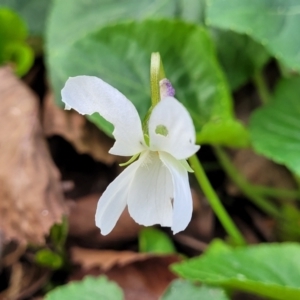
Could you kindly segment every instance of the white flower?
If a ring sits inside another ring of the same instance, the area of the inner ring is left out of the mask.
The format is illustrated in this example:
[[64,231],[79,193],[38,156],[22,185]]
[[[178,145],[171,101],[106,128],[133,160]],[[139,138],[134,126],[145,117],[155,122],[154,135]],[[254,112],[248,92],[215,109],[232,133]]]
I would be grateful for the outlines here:
[[103,235],[107,234],[112,230],[127,204],[130,215],[137,223],[147,226],[158,224],[172,228],[174,234],[185,229],[190,221],[192,213],[192,199],[189,185],[187,169],[189,168],[186,159],[195,153],[199,148],[195,143],[195,130],[190,115],[182,104],[172,97],[167,97],[161,100],[154,108],[148,122],[149,147],[145,141],[141,121],[134,105],[120,92],[99,78],[90,76],[80,76],[69,78],[62,90],[62,99],[68,109],[72,108],[83,114],[92,114],[97,111],[101,116],[114,125],[113,134],[116,140],[109,152],[116,155],[127,156],[140,155],[139,159],[128,166],[107,188],[99,200],[96,215],[96,225],[100,228]]

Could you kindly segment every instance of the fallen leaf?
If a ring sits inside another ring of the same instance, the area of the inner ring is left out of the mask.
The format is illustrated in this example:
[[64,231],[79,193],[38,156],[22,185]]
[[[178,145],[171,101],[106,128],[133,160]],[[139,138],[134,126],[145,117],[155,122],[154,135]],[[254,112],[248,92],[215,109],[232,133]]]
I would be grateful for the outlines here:
[[109,149],[113,146],[113,140],[106,135],[84,117],[73,110],[69,111],[64,110],[55,105],[52,93],[45,96],[43,116],[43,126],[46,136],[60,135],[73,145],[79,153],[91,155],[94,159],[107,164],[111,164],[118,161],[118,157],[108,153]]
[[113,266],[124,266],[133,262],[142,260],[156,256],[152,254],[143,253],[139,253],[131,251],[122,251],[106,250],[86,249],[88,248],[72,247],[71,250],[71,258],[74,263],[81,265],[85,269],[89,269],[95,267],[99,267],[102,271],[106,271],[110,270]]
[[75,239],[78,245],[92,247],[100,247],[115,246],[129,240],[137,238],[140,227],[130,216],[127,209],[125,209],[111,233],[105,236],[101,235],[100,230],[95,224],[95,217],[96,207],[101,194],[92,194],[87,196],[79,198],[75,201],[69,201],[70,210],[69,221],[69,235],[74,239]]
[[0,114],[1,118],[0,139],[1,154],[0,159],[0,229],[6,241],[15,240],[21,243],[29,243],[40,244],[44,242],[44,237],[54,223],[61,221],[62,215],[66,213],[66,209],[59,181],[59,174],[51,159],[42,131],[39,119],[38,101],[34,94],[18,79],[13,75],[9,68],[0,68]]
[[[178,277],[170,271],[169,268],[170,264],[181,260],[178,255],[167,255],[165,256],[151,256],[144,259],[131,262],[121,266],[117,265],[105,272],[96,267],[89,269],[90,270],[80,269],[71,275],[70,280],[81,280],[84,276],[89,274],[94,276],[105,275],[111,280],[116,282],[123,290],[125,295],[125,300],[157,300],[161,297],[165,290],[172,280]],[[120,256],[122,256],[122,252],[120,252]]]

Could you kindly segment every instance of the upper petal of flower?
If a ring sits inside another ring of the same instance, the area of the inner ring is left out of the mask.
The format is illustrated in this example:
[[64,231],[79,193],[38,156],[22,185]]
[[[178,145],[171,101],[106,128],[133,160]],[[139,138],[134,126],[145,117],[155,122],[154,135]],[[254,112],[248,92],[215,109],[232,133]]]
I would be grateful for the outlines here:
[[157,152],[146,151],[139,159],[142,163],[136,172],[129,191],[128,200],[128,209],[131,216],[136,222],[142,225],[149,226],[156,224],[160,224],[162,226],[172,226],[172,217],[173,187],[171,174],[161,161]]
[[83,114],[91,114],[98,112],[101,116],[114,125],[114,129],[113,134],[116,140],[114,145],[109,152],[116,155],[129,156],[139,153],[145,149],[143,133],[140,119],[137,111],[132,103],[120,92],[99,78],[91,76],[79,76],[69,78],[61,92],[62,96],[62,100],[66,105],[66,109],[72,108]]
[[186,170],[179,161],[178,161],[168,153],[160,152],[159,154],[160,158],[165,165],[171,173],[174,190],[173,215],[172,230],[174,234],[178,233],[186,228],[190,221],[192,216],[193,205],[190,187],[188,178],[188,174]]
[[96,226],[100,228],[103,235],[110,233],[126,206],[128,197],[128,194],[131,182],[135,176],[136,171],[139,167],[142,162],[138,160],[126,168],[107,188],[100,198],[97,207],[95,219],[96,223]]
[[148,125],[149,126],[150,148],[154,151],[164,151],[169,153],[177,159],[186,159],[198,151],[200,147],[195,144],[195,129],[191,118],[185,107],[173,97],[168,97],[161,100],[154,108],[151,114]]

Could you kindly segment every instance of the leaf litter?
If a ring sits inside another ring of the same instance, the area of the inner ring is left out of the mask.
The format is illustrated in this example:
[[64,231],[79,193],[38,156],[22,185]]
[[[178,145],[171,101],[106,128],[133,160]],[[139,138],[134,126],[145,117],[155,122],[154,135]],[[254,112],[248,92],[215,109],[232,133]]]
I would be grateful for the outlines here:
[[34,93],[12,74],[10,68],[0,68],[0,96],[1,100],[0,113],[2,125],[0,129],[0,147],[1,151],[0,162],[0,229],[5,241],[15,240],[21,243],[27,243],[40,244],[44,242],[44,238],[53,224],[60,222],[62,217],[67,211],[60,183],[60,175],[52,160],[44,138],[40,122],[38,100]]

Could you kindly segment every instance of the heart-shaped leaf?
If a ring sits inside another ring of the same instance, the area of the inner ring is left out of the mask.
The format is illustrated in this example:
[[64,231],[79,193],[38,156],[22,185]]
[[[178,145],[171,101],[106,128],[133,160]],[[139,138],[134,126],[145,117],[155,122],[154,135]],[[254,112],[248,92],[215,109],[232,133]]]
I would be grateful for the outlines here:
[[[92,31],[108,26],[130,20],[140,21],[147,19],[178,19],[199,25],[204,25],[205,9],[206,5],[205,0],[180,0],[176,1],[170,0],[161,1],[143,0],[139,1],[133,0],[126,1],[106,0],[92,0],[88,1],[82,0],[67,0],[63,1],[54,1],[53,9],[49,19],[48,34],[48,40],[49,48],[56,51],[61,48],[67,47],[83,37]],[[226,74],[231,87],[235,89],[248,80],[258,68],[262,67],[268,57],[262,46],[256,43],[250,38],[244,35],[238,34],[231,31],[213,30],[213,38],[216,45],[218,56]],[[12,0],[0,0],[8,2]],[[169,39],[164,42],[168,43]]]
[[181,300],[186,299],[217,300],[229,300],[224,290],[219,288],[204,286],[197,286],[192,283],[188,281],[178,280],[174,280],[170,285],[164,295],[162,296],[161,300]]
[[270,57],[262,45],[254,41],[248,36],[244,34],[239,34],[229,30],[213,29],[211,31],[212,38],[216,45],[218,57],[227,77],[229,83],[232,90],[236,90],[242,85],[246,83],[257,71],[261,70]]
[[176,250],[173,243],[171,239],[167,234],[162,231],[152,227],[148,227],[150,228],[144,228],[140,231],[139,236],[139,251],[142,252],[152,253],[163,254],[169,254],[176,253]]
[[257,41],[264,45],[273,56],[292,69],[300,70],[300,48],[299,29],[300,25],[299,4],[298,0],[243,0],[209,0],[208,2],[206,23],[209,25],[238,32],[247,34]]
[[284,244],[263,244],[256,246],[252,246],[221,251],[209,251],[200,257],[172,265],[172,269],[178,274],[184,278],[205,283],[248,292],[273,299],[282,300],[296,300],[300,299],[300,285],[299,281],[300,273],[300,263],[299,259],[300,251],[300,245],[292,243]]
[[[49,64],[52,82],[56,93],[56,98],[60,100],[60,91],[69,76],[84,75],[96,75],[118,89],[134,103],[142,119],[150,106],[149,72],[150,56],[152,51],[157,51],[161,54],[167,76],[171,81],[176,90],[176,97],[184,104],[191,114],[196,128],[198,142],[236,146],[245,146],[248,141],[247,133],[243,126],[234,118],[232,104],[232,100],[226,80],[216,59],[215,49],[208,33],[204,28],[179,21],[163,20],[158,21],[150,20],[141,22],[132,22],[106,27],[86,35],[71,45],[57,43],[51,48],[49,43]],[[97,114],[92,116],[92,121],[107,133],[111,134],[112,128],[108,126],[106,121]],[[219,133],[224,123],[227,125],[221,130],[224,134],[221,139]],[[202,130],[204,126],[208,127],[202,137]]]
[[252,116],[250,122],[250,133],[253,146],[255,151],[279,163],[283,164],[300,176],[300,103],[299,99],[300,91],[300,78],[299,78],[286,79],[279,82],[273,96],[268,105],[257,110]]
[[65,299],[80,300],[93,300],[97,299],[110,300],[120,300],[124,299],[122,290],[118,286],[117,284],[109,281],[103,276],[97,278],[93,277],[85,277],[82,281],[78,282],[72,282],[64,286],[58,287],[47,294],[45,298],[47,300],[61,300]]

